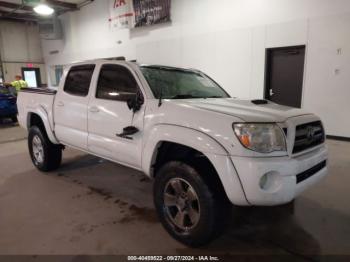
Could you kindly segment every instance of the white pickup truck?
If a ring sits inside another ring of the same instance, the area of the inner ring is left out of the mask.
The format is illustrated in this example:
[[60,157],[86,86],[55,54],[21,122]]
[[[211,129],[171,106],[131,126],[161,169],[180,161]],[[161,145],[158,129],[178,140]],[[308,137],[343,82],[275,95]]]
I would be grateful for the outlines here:
[[327,152],[324,128],[319,118],[313,114],[262,100],[240,100],[232,98],[212,79],[200,71],[155,65],[140,65],[136,63],[123,61],[95,60],[69,66],[65,71],[57,91],[40,89],[25,89],[18,95],[19,123],[29,131],[28,143],[31,159],[38,169],[45,172],[53,170],[60,166],[63,148],[68,146],[141,171],[154,180],[154,201],[160,220],[168,232],[177,240],[187,245],[196,246],[206,244],[216,236],[230,212],[225,212],[229,202],[239,206],[269,206],[289,203],[304,190],[317,182],[327,174]]

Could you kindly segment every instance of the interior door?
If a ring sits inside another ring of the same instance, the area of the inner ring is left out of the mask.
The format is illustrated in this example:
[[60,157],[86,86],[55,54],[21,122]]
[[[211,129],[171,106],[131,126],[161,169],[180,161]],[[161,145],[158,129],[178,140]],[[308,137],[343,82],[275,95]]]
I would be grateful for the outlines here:
[[[116,64],[105,64],[101,66],[99,75],[96,86],[96,91],[95,96],[92,96],[89,104],[88,117],[88,130],[89,134],[88,139],[88,143],[89,151],[121,163],[137,168],[141,168],[141,155],[144,108],[143,106],[135,113],[128,108],[127,101],[134,98],[138,95],[143,96],[135,76],[130,69],[124,65]],[[123,129],[127,127],[132,127],[138,130],[135,134],[128,136],[122,136]]]
[[23,79],[27,82],[28,86],[33,88],[40,87],[42,83],[41,84],[40,68],[22,68],[22,75]]
[[265,98],[279,104],[297,108],[301,108],[302,102],[302,93],[304,73],[305,55],[305,46],[298,46],[296,47],[292,47],[268,49],[266,55],[266,73],[265,94]]
[[88,127],[87,115],[88,115],[87,111],[89,99],[89,93],[92,76],[94,71],[95,65],[78,65],[80,66],[75,66],[70,69],[67,75],[66,80],[62,87],[59,88],[55,99],[54,106],[55,132],[57,138],[65,144],[86,150],[88,150],[87,142],[88,132],[87,125]]

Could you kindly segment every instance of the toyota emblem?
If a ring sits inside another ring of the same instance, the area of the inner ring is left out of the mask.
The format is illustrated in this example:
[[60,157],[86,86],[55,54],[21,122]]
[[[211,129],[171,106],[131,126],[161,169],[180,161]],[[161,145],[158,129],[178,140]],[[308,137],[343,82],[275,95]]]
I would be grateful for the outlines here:
[[315,134],[316,131],[314,127],[310,126],[308,127],[307,128],[307,135],[306,133],[307,139],[310,143],[311,142],[313,141]]

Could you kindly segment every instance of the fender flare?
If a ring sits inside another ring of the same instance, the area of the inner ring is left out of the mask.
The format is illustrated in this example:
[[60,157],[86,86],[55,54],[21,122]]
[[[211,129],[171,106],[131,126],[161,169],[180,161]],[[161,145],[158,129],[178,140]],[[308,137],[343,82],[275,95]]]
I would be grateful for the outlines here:
[[148,138],[144,144],[143,147],[142,169],[147,175],[151,176],[151,172],[152,164],[156,156],[157,149],[161,144],[163,142],[171,142],[183,145],[194,149],[206,155],[210,154],[223,155],[228,155],[226,150],[215,140],[206,134],[197,130],[186,127],[168,124],[162,124],[154,126],[149,132],[147,136]]
[[60,144],[56,137],[50,124],[50,122],[48,114],[44,108],[43,107],[39,107],[32,111],[28,111],[27,118],[27,127],[29,131],[30,125],[30,118],[32,114],[35,114],[39,116],[43,123],[47,134],[50,141],[54,144]]
[[224,147],[217,141],[213,138],[205,133],[191,128],[181,126],[168,124],[160,124],[155,126],[149,131],[147,136],[148,138],[143,145],[142,169],[145,174],[150,177],[153,177],[152,167],[155,161],[157,154],[157,150],[163,142],[172,142],[192,148],[204,154],[208,159],[216,170],[226,193],[226,194],[232,203],[238,205],[250,205],[246,198],[240,178],[228,153]]

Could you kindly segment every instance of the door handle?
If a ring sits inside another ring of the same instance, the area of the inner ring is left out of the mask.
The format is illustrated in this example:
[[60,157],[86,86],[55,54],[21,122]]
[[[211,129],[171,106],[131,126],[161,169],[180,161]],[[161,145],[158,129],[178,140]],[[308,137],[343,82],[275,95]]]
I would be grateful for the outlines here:
[[270,97],[274,95],[274,93],[272,89],[270,89]]
[[89,108],[89,111],[92,113],[98,113],[100,111],[97,107],[93,106]]
[[57,106],[62,107],[64,106],[64,103],[62,101],[58,101],[57,104]]

